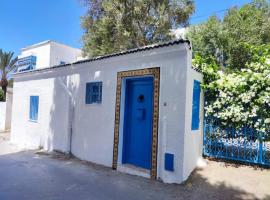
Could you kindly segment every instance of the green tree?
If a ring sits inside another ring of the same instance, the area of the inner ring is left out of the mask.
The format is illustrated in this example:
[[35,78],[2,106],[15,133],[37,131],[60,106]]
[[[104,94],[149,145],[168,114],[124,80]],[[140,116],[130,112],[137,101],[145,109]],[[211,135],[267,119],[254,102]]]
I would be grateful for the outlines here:
[[194,11],[194,0],[85,0],[88,11],[86,15],[82,19],[82,26],[85,31],[83,38],[84,47],[83,48],[84,54],[91,57],[108,54],[154,43],[169,40],[174,37],[171,33],[171,29],[188,25],[188,20],[190,16]]
[[270,43],[270,5],[268,0],[256,0],[251,3],[247,4],[240,8],[235,7],[230,9],[225,15],[223,19],[221,20],[214,16],[209,18],[207,22],[201,24],[190,28],[187,37],[192,41],[194,56],[199,55],[203,57],[214,57],[220,66],[226,66],[231,69],[240,69],[244,67],[246,63],[251,59],[251,53],[248,45],[260,45]]
[[263,135],[265,139],[270,140],[270,63],[270,44],[267,45],[251,46],[246,47],[250,54],[250,59],[241,70],[230,71],[226,72],[218,69],[217,65],[213,59],[205,59],[197,55],[193,61],[193,66],[204,74],[206,78],[202,86],[206,92],[205,99],[205,112],[206,116],[210,116],[218,119],[225,126],[229,126],[239,128],[244,126],[248,126],[257,130],[261,135],[257,137],[259,138]]
[[15,64],[17,60],[17,58],[13,58],[14,53],[12,52],[3,52],[0,48],[0,72],[1,76],[0,85],[1,86],[3,91],[4,91],[4,96],[6,96],[6,94],[8,83],[8,74],[14,70],[15,68]]
[[4,93],[2,89],[0,89],[0,101],[4,101],[5,99]]

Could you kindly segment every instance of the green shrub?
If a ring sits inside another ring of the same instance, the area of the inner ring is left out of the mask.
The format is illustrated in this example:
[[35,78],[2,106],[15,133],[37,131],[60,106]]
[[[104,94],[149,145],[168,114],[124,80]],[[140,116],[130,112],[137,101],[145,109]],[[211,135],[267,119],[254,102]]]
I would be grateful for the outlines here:
[[212,59],[208,59],[197,56],[193,59],[193,64],[194,68],[200,71],[204,74],[204,82],[201,87],[205,90],[205,115],[218,118],[222,125],[226,126],[230,126],[238,128],[245,126],[255,129],[263,136],[266,138],[270,138],[270,61],[270,44],[266,45],[246,46],[250,53],[250,62],[248,62],[243,66],[241,70],[218,70],[221,69]]
[[0,101],[4,101],[5,100],[4,96],[4,92],[1,88],[0,91]]

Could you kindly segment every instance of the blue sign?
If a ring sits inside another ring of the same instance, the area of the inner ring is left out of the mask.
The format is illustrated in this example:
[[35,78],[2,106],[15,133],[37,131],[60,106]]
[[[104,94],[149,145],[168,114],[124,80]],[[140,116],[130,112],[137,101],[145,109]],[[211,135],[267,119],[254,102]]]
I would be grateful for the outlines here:
[[20,72],[31,70],[35,69],[36,63],[36,56],[26,56],[28,57],[21,58],[17,61],[16,65],[17,67],[17,71]]

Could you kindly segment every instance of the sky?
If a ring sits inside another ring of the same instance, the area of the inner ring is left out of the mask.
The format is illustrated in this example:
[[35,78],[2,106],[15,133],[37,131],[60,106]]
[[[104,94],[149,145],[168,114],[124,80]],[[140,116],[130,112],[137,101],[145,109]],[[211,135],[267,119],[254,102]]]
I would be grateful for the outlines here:
[[[0,17],[1,21],[0,30],[0,48],[6,51],[14,51],[16,56],[19,54],[21,48],[46,40],[52,40],[66,44],[74,47],[81,48],[82,44],[81,38],[83,33],[80,24],[80,17],[86,13],[86,9],[79,0],[5,0],[0,0]],[[195,0],[196,10],[190,20],[191,24],[197,24],[206,20],[211,15],[215,14],[221,17],[225,14],[224,10],[232,6],[240,6],[251,1],[252,0]]]
[[238,7],[250,2],[253,0],[195,0],[195,4],[196,8],[195,13],[191,16],[190,21],[191,24],[197,24],[207,20],[208,17],[214,15],[221,17],[225,14],[227,9],[232,7],[234,6],[238,6]]

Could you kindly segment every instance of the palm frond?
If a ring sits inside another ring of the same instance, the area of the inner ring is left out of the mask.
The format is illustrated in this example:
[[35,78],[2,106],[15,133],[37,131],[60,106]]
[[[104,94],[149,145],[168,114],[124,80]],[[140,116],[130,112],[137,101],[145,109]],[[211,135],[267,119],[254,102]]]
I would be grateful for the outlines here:
[[16,66],[15,65],[16,61],[17,63],[17,58],[13,59],[14,53],[15,52],[4,52],[1,48],[0,51],[0,67],[1,79],[7,79],[7,74],[12,71],[13,71]]

